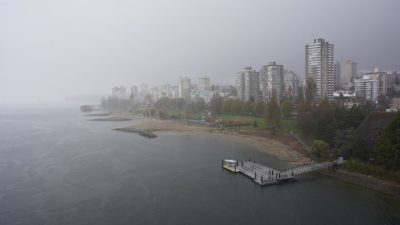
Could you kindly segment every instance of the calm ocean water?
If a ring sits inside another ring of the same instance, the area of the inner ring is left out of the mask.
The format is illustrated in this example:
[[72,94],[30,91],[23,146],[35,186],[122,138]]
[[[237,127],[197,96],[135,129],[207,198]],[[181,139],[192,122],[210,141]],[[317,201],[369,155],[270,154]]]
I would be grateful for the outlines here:
[[221,169],[221,159],[228,157],[240,159],[252,158],[280,169],[285,168],[285,163],[254,149],[250,146],[239,142],[203,136],[177,135],[162,135],[155,139],[149,140],[134,134],[112,131],[112,128],[129,125],[136,122],[91,122],[79,112],[78,108],[0,108],[0,224],[12,225],[17,224],[115,224],[220,224],[301,224],[305,225],[320,224],[400,224],[400,201],[390,196],[315,174],[305,175],[299,178],[298,182],[261,188],[243,176],[231,174]]

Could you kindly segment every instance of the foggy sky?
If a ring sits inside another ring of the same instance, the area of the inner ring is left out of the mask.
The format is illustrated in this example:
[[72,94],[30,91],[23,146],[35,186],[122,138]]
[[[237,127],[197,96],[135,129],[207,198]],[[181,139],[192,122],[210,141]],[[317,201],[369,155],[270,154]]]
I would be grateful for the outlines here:
[[25,101],[38,103],[58,100],[70,95],[93,94],[109,94],[113,86],[148,83],[152,86],[167,83],[176,84],[179,76],[187,76],[196,82],[199,76],[208,75],[214,83],[222,83],[233,84],[237,72],[247,65],[259,69],[261,65],[274,61],[302,75],[304,74],[304,45],[319,37],[325,38],[335,44],[335,59],[344,62],[347,58],[359,63],[359,70],[368,70],[378,67],[383,70],[400,70],[400,0],[333,0],[329,1],[315,0],[268,1],[264,0],[175,0],[155,1],[107,0],[0,0],[0,103]]

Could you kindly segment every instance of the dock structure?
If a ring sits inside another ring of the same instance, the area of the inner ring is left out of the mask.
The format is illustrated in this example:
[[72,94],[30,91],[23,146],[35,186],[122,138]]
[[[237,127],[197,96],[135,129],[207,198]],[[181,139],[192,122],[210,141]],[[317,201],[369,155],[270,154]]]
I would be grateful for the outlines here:
[[254,161],[239,161],[231,159],[226,159],[222,160],[222,167],[227,170],[234,173],[240,173],[250,178],[255,182],[262,186],[266,185],[275,184],[285,180],[294,179],[296,175],[298,175],[322,169],[331,168],[342,163],[343,163],[343,158],[338,158],[337,160],[318,163],[308,165],[295,168],[289,170],[281,171],[259,164]]

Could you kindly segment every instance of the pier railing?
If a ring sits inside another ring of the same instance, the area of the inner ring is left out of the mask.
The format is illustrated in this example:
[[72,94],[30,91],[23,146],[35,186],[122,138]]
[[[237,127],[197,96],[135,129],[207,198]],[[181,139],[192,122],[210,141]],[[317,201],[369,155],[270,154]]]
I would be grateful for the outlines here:
[[261,185],[265,185],[277,183],[281,181],[295,178],[295,176],[306,173],[322,169],[331,168],[336,165],[343,163],[343,159],[341,158],[331,162],[330,161],[312,164],[295,168],[289,170],[281,171],[259,164],[254,161],[239,161],[228,159],[222,160],[222,167],[232,172],[238,173],[239,172],[252,179],[257,183]]

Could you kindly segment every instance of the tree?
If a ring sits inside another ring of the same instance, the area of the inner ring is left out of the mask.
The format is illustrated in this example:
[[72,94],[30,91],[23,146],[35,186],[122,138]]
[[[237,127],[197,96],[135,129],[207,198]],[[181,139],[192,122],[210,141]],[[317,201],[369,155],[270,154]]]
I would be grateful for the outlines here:
[[277,101],[276,91],[273,91],[272,94],[270,101],[267,104],[266,121],[268,125],[271,129],[272,133],[275,133],[278,126],[279,126],[280,112],[280,110]]
[[220,114],[224,100],[223,102],[223,98],[216,94],[215,93],[210,102],[210,103],[209,107],[211,112],[212,112],[213,115],[217,115]]
[[171,102],[169,98],[165,97],[163,97],[161,98],[154,103],[154,107],[157,109],[162,109],[171,107],[170,106],[170,102]]
[[256,129],[258,126],[257,122],[258,121],[254,120],[253,125]]
[[228,99],[224,101],[222,108],[222,112],[225,113],[232,113],[232,105],[234,102],[234,100],[232,99]]
[[162,110],[160,110],[159,113],[159,118],[162,119],[168,119],[168,114]]
[[248,100],[249,102],[254,103],[255,101],[255,97],[254,96],[250,96]]
[[231,113],[233,113],[237,114],[241,113],[242,106],[242,102],[239,100],[234,100],[231,105]]
[[185,118],[188,119],[192,118],[194,114],[193,106],[189,105],[188,104],[185,108]]
[[378,97],[378,104],[379,102],[378,106],[381,110],[385,110],[385,109],[389,108],[391,101],[391,99],[387,96],[382,96],[382,95]]
[[281,108],[282,114],[286,119],[288,119],[293,109],[292,103],[288,100],[287,99],[281,104]]
[[150,111],[151,118],[152,117],[156,116],[155,115],[155,111],[156,112],[154,108],[153,107]]
[[251,111],[251,103],[252,102],[248,101],[242,104],[242,106],[241,113],[244,114],[249,114]]
[[186,104],[184,99],[183,98],[179,98],[177,99],[173,99],[175,100],[174,105],[177,110],[183,110],[183,109],[185,105]]
[[204,99],[200,97],[201,98],[199,98],[194,102],[192,104],[193,108],[195,112],[202,112],[205,108],[206,106],[205,101]]
[[363,160],[367,160],[369,156],[368,147],[363,144],[362,140],[357,134],[353,128],[349,128],[345,129],[336,129],[332,139],[333,139],[333,150],[335,154],[335,155],[344,157],[345,158],[357,158]]
[[299,87],[298,88],[297,102],[298,104],[303,102],[304,100],[304,90],[303,92],[304,87],[302,85]]
[[316,93],[316,84],[313,78],[307,78],[306,82],[305,99],[307,104],[311,105],[314,101],[314,100]]
[[314,157],[319,161],[324,161],[332,159],[333,155],[331,154],[329,144],[325,142],[322,140],[314,140],[311,148],[311,152]]
[[266,105],[263,101],[257,101],[256,105],[255,106],[255,114],[259,115],[263,115],[265,113],[265,109]]
[[386,127],[384,131],[379,138],[377,143],[374,149],[375,157],[378,164],[383,166],[387,169],[392,170],[396,170],[394,171],[400,170],[400,113],[397,113],[396,118]]
[[153,99],[152,95],[148,94],[146,96],[145,94],[144,101],[145,102],[148,104],[152,104],[153,103]]
[[335,110],[335,105],[331,104],[329,101],[325,100],[324,99],[321,103],[312,110],[312,118],[315,122],[314,132],[316,138],[332,144],[332,135],[334,134],[335,128],[336,127],[332,126],[334,120]]

